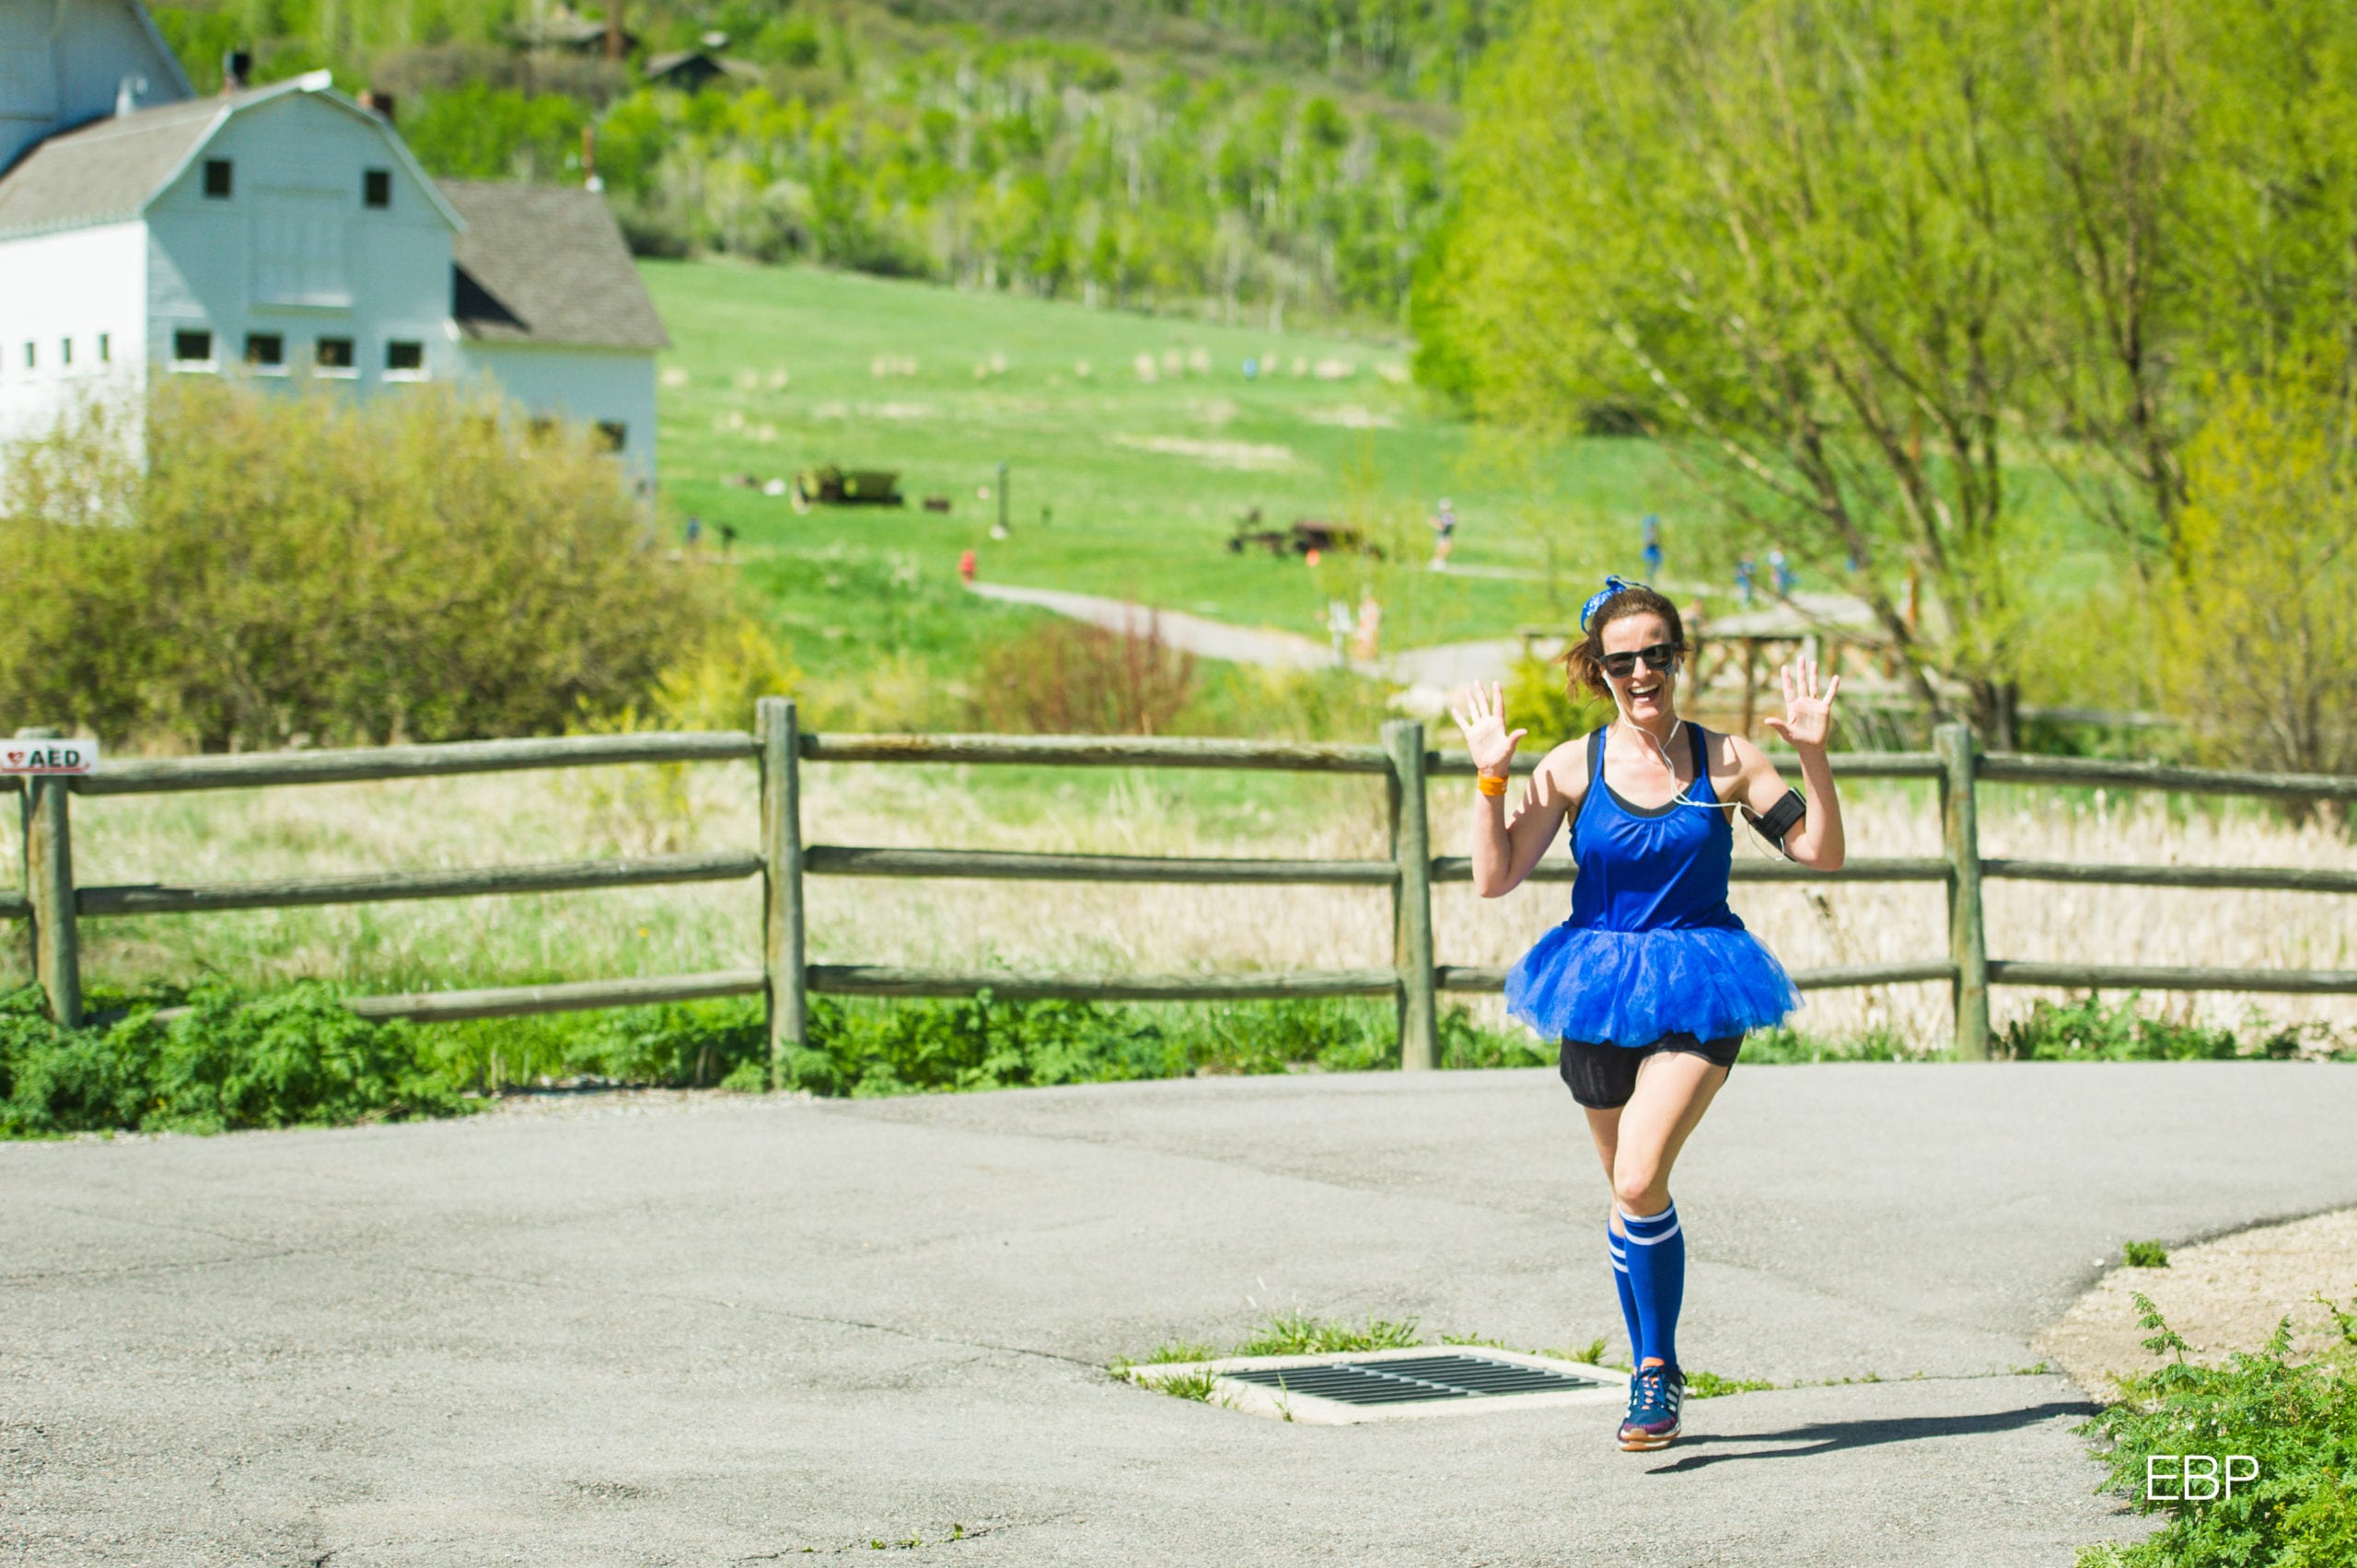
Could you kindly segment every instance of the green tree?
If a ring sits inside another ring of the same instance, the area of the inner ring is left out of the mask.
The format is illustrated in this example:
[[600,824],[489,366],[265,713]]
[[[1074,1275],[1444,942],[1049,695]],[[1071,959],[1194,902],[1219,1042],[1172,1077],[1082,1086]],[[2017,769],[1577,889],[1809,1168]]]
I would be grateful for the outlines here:
[[424,387],[356,404],[327,392],[288,397],[178,377],[159,386],[143,411],[99,407],[52,434],[0,451],[10,483],[0,506],[0,583],[29,612],[0,625],[0,704],[29,721],[84,725],[110,738],[166,738],[208,751],[319,743],[448,739],[560,731],[577,720],[646,703],[667,673],[708,646],[732,613],[719,581],[658,552],[624,475],[583,431],[528,424],[498,407]]
[[1846,582],[1869,603],[1933,712],[1945,708],[1936,673],[1962,685],[1983,730],[2006,742],[2023,645],[2049,603],[2041,578],[2057,520],[2024,510],[2028,469],[2106,525],[2140,570],[2175,558],[2185,491],[2182,448],[2201,418],[2201,375],[2307,356],[2350,331],[2344,302],[2357,284],[2357,121],[2344,101],[2357,18],[2315,0],[1538,0],[1480,93],[1461,148],[1461,217],[1422,277],[1416,318],[1430,334],[1421,359],[1492,417],[1546,431],[1624,421],[1662,439],[1738,528]]
[[2238,377],[2225,385],[2209,422],[2186,450],[2187,497],[2177,523],[2179,570],[2162,580],[2158,600],[2166,703],[2189,724],[2209,757],[2223,764],[2319,772],[2357,772],[2357,459],[2351,459],[2351,405],[2339,376],[2312,372],[2263,383]]

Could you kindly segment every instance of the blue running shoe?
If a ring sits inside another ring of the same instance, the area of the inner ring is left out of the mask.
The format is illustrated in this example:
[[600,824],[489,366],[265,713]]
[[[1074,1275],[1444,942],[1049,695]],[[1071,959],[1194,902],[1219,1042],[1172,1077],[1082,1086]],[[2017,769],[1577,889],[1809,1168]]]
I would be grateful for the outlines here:
[[1631,1380],[1631,1403],[1629,1414],[1620,1429],[1620,1444],[1624,1451],[1642,1451],[1666,1447],[1680,1434],[1680,1415],[1685,1380],[1682,1371],[1658,1366],[1643,1367]]

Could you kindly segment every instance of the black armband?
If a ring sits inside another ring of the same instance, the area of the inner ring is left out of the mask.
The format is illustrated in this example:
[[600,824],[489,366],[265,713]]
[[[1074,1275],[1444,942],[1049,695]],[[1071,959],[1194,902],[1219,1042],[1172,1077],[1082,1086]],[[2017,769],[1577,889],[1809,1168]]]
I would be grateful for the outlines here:
[[1772,847],[1782,853],[1784,835],[1805,816],[1806,799],[1797,788],[1788,788],[1786,794],[1764,814],[1755,814],[1746,808],[1745,815],[1751,824]]

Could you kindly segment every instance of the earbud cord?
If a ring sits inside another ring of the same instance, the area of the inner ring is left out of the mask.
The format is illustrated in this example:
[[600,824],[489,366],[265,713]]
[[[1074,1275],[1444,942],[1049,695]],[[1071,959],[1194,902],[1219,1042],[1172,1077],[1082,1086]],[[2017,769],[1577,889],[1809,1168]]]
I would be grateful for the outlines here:
[[1655,738],[1650,731],[1636,723],[1623,703],[1619,687],[1608,681],[1618,710],[1631,728],[1645,736],[1659,754],[1676,786],[1671,804],[1687,806],[1697,809],[1722,810],[1733,806],[1740,806],[1740,802],[1715,801],[1707,803],[1691,800],[1687,792],[1689,786],[1677,784],[1677,770],[1669,753],[1668,746],[1674,744],[1683,726],[1682,715],[1676,719],[1667,743]]

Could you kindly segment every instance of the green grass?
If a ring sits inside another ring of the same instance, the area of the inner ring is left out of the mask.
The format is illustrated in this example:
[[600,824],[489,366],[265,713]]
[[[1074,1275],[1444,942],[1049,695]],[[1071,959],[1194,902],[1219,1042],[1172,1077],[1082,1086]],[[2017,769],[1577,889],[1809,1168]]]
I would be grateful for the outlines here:
[[[1718,586],[1728,541],[1713,538],[1715,508],[1658,445],[1633,438],[1578,438],[1511,461],[1480,431],[1380,372],[1407,363],[1405,344],[1155,317],[795,266],[649,261],[641,269],[673,339],[659,401],[663,489],[672,512],[737,528],[747,582],[767,601],[812,674],[823,678],[904,658],[926,669],[955,668],[960,650],[1013,622],[955,587],[958,553],[976,549],[984,580],[1108,595],[1319,637],[1327,600],[1371,587],[1384,604],[1387,649],[1509,634],[1521,623],[1563,624],[1601,572],[1640,570],[1638,520],[1660,515],[1671,583]],[[778,477],[827,462],[898,470],[909,509],[793,512],[787,502],[723,483],[724,475]],[[1237,519],[1255,507],[1273,528],[1303,516],[1355,522],[1394,547],[1388,562],[1330,558],[1319,567],[1223,548]],[[2022,502],[2058,543],[2038,581],[2074,593],[2111,574],[2110,557],[2051,482],[2026,470],[2017,478]],[[1431,574],[1426,517],[1446,494],[1461,517],[1453,563],[1476,574]],[[977,496],[1007,463],[1011,539],[988,540],[998,504]],[[1350,364],[1348,379],[1293,375],[1295,362]],[[1281,368],[1248,381],[1240,368],[1248,355]],[[951,500],[946,517],[919,509],[927,494]],[[1133,367],[1142,354],[1158,366],[1149,383]],[[879,359],[915,372],[876,375]]]
[[1270,1356],[1378,1351],[1411,1347],[1423,1342],[1416,1319],[1391,1320],[1369,1317],[1363,1325],[1316,1318],[1301,1313],[1279,1314],[1229,1353],[1238,1356]]
[[[676,345],[662,360],[661,431],[664,493],[676,511],[738,528],[740,553],[775,564],[746,574],[796,631],[796,651],[818,671],[838,656],[868,658],[906,645],[946,653],[963,633],[948,623],[918,630],[895,615],[986,614],[953,587],[958,552],[977,549],[984,579],[1100,593],[1317,636],[1326,598],[1372,582],[1385,600],[1387,646],[1505,634],[1525,620],[1559,618],[1598,571],[1634,566],[1639,517],[1662,513],[1672,549],[1694,504],[1671,462],[1646,442],[1602,439],[1571,444],[1537,476],[1512,480],[1476,452],[1474,434],[1377,372],[1406,362],[1403,346],[1147,317],[796,267],[646,261],[642,270]],[[1277,528],[1299,517],[1355,519],[1404,541],[1404,560],[1304,564],[1225,551],[1236,519],[1255,506]],[[820,462],[899,470],[908,510],[826,509],[797,517],[785,501],[723,484],[724,475],[781,476]],[[1546,518],[1567,587],[1552,606],[1544,583],[1427,573],[1427,515],[1442,494],[1457,504],[1457,564],[1543,571],[1547,549],[1530,521]],[[997,505],[976,498],[1002,460],[1010,466],[1011,540],[987,540]],[[1203,354],[1209,367],[1140,380],[1134,360]],[[916,577],[886,611],[869,603],[877,573]],[[1240,458],[1144,449],[1136,442],[1222,443]],[[1348,380],[1290,374],[1295,360],[1352,364]],[[1272,356],[1283,372],[1246,380],[1246,356]],[[878,357],[915,363],[915,375],[874,375]],[[946,517],[917,507],[926,494],[951,498]]]
[[2123,1244],[2123,1256],[2125,1264],[2131,1268],[2149,1269],[2165,1268],[2169,1266],[2168,1253],[2163,1244],[2155,1240],[2131,1241]]

